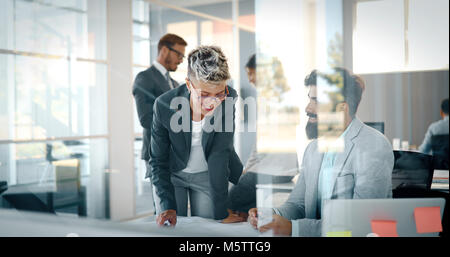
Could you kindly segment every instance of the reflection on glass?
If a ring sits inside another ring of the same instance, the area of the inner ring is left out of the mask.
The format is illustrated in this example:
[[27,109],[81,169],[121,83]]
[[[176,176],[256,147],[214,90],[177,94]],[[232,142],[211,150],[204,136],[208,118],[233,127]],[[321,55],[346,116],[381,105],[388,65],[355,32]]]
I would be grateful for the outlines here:
[[[228,59],[230,70],[233,70],[233,55],[232,26],[231,24],[215,20],[209,20],[201,16],[191,15],[193,14],[178,11],[153,4],[149,5],[151,10],[150,17],[150,29],[152,41],[151,42],[151,48],[152,60],[156,59],[157,51],[157,43],[162,36],[167,33],[171,33],[181,36],[188,44],[186,47],[186,55],[198,45],[217,45],[221,47]],[[177,70],[171,73],[171,77],[179,82],[183,83],[187,73],[187,60],[179,65]],[[220,17],[220,14],[223,13],[223,9],[213,9],[216,4],[205,1],[203,7],[212,12],[215,16]],[[200,8],[200,3],[194,6]],[[228,3],[230,9],[232,4]],[[181,7],[186,7],[182,3]]]
[[134,143],[134,162],[135,172],[136,194],[136,201],[135,199],[136,207],[136,215],[146,213],[144,214],[153,213],[154,209],[153,200],[152,188],[148,179],[145,178],[146,172],[147,170],[146,165],[146,161],[141,159],[142,142],[142,137],[136,137]]
[[255,28],[256,21],[255,12],[255,0],[239,0],[238,3],[239,10],[239,14],[238,21],[239,25],[242,25],[254,32]]
[[[135,100],[133,96],[133,106],[134,124],[134,131],[136,134],[141,133],[143,132],[143,128],[140,123],[137,112],[136,107]],[[142,67],[133,67],[133,78],[136,78],[137,74],[142,71],[146,70],[148,68]]]
[[296,131],[296,125],[298,124],[299,110],[297,105],[286,101],[287,96],[291,89],[288,84],[281,61],[276,57],[270,57],[258,56],[257,74],[258,108],[258,131],[257,135],[258,141],[257,146],[259,152],[276,152],[291,151],[295,152],[296,148],[294,139]]
[[[133,0],[132,13],[133,11],[133,63],[138,65],[133,66],[133,78],[136,78],[138,73],[147,69],[147,67],[151,65],[150,42],[150,5],[147,1],[139,0]],[[141,159],[142,139],[143,128],[140,123],[137,113],[134,96],[133,98],[134,131],[136,135],[134,143],[134,147],[135,189],[135,213],[138,215],[144,213],[148,214],[148,213],[153,211],[153,202],[150,183],[145,179],[146,169],[146,161]]]
[[148,23],[149,21],[149,13],[150,15],[149,9],[149,5],[147,1],[141,0],[133,0],[132,5],[132,12],[133,20],[145,23]]
[[1,134],[1,139],[22,139],[75,136],[82,136],[106,133],[106,94],[107,90],[106,73],[106,65],[86,62],[69,62],[64,59],[44,59],[26,56],[18,56],[12,57],[5,55],[0,55],[0,70],[4,74],[10,74],[2,78],[7,80],[4,85],[11,85],[14,89],[3,88],[2,92],[7,96],[6,101],[1,101],[1,108],[10,109],[10,113],[0,113],[0,117],[6,120],[14,117],[15,121],[7,123],[9,128],[15,131]]
[[233,33],[232,35],[233,30],[232,25],[227,23],[216,21],[201,21],[200,24],[201,29],[200,38],[200,45],[216,45],[220,46],[223,52],[228,59],[229,69],[232,72],[234,68],[233,53]]
[[[256,206],[258,211],[258,222],[257,227],[259,228],[272,222],[273,218],[273,213],[272,208],[274,208],[273,197],[274,192],[270,188],[261,187],[257,187],[256,192],[256,196],[257,202]],[[273,234],[271,230],[269,230],[266,235],[268,236]]]
[[304,64],[306,59],[302,50],[303,44],[306,40],[302,15],[305,3],[301,1],[285,1],[281,4],[277,2],[264,0],[255,2],[256,41],[257,57],[257,69],[256,88],[258,93],[257,146],[258,152],[279,153],[296,153],[302,141],[306,141],[303,130],[299,126],[302,119],[300,112],[306,105],[306,101],[302,83],[305,70]]
[[132,4],[133,20],[133,63],[140,65],[150,66],[150,36],[149,15],[150,11],[148,2],[141,0],[133,0]]
[[[165,33],[170,33],[175,34],[183,38],[188,44],[185,51],[187,56],[198,44],[197,20],[196,22],[194,17],[181,22],[169,22],[173,19],[170,15],[166,20],[167,24],[164,32],[158,35],[158,41]],[[171,73],[171,77],[175,80],[179,82],[183,83],[186,77],[187,71],[187,59],[186,57],[178,67],[176,71]],[[177,14],[173,11],[171,11],[173,16]]]
[[232,14],[232,9],[231,4],[232,0],[202,0],[188,1],[166,0],[165,3],[180,8],[186,9],[189,11],[199,12],[203,14],[212,15],[223,19],[227,19],[231,20]]
[[134,36],[133,41],[133,63],[143,65],[149,66],[150,64],[150,50],[149,29],[149,25],[147,24],[133,24],[133,32]]
[[340,72],[336,71],[335,73],[328,74],[318,73],[322,75],[317,77],[317,96],[318,106],[317,110],[318,122],[319,152],[325,152],[329,151],[338,152],[342,152],[344,149],[344,145],[343,138],[340,137],[344,131],[345,127],[344,114],[343,110],[339,110],[339,104],[343,103],[345,99],[342,93],[344,80]]
[[94,1],[79,0],[75,1],[50,1],[44,2],[40,1],[6,0],[0,3],[0,9],[2,13],[2,27],[0,35],[0,48],[4,49],[52,55],[81,57],[85,58],[106,60],[106,0]]
[[[71,140],[34,143],[0,144],[0,179],[8,182],[8,190],[2,194],[8,202],[2,204],[4,208],[21,206],[28,200],[30,205],[28,210],[43,211],[47,208],[57,213],[61,212],[90,217],[105,218],[105,178],[104,172],[107,167],[107,139],[92,139],[90,140]],[[36,200],[40,203],[42,209],[36,209]],[[17,195],[25,195],[22,199]]]

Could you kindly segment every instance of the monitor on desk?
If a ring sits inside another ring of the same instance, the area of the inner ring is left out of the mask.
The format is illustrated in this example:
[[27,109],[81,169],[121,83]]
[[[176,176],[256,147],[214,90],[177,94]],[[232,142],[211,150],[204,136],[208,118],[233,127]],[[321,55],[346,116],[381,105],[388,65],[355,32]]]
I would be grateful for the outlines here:
[[372,224],[372,220],[395,221],[397,233],[399,237],[435,237],[439,236],[439,232],[431,233],[417,233],[416,224],[414,213],[415,208],[420,207],[439,207],[441,221],[444,210],[445,198],[404,198],[402,199],[342,199],[326,200],[322,214],[322,236],[330,236],[330,232],[339,233],[345,232],[353,237],[364,237],[373,235]]

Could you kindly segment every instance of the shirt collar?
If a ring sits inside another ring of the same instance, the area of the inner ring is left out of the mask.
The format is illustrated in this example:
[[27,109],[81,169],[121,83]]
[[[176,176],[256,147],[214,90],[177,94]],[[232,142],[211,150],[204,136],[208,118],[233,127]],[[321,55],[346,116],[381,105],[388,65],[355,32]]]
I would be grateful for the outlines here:
[[164,78],[166,77],[167,69],[161,64],[157,61],[155,60],[153,63],[153,64],[158,71],[162,74]]

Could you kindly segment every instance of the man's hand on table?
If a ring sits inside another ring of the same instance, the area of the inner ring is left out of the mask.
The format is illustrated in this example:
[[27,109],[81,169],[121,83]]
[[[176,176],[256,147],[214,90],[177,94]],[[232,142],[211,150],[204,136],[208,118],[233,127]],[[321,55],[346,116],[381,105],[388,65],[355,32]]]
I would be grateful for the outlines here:
[[[291,221],[279,215],[275,214],[271,217],[273,217],[273,221],[267,224],[260,227],[259,230],[262,234],[263,233],[271,229],[273,230],[274,235],[289,236],[293,235],[292,234],[292,225]],[[253,208],[249,210],[249,221],[252,226],[256,229],[257,229],[258,221],[258,212],[257,208]]]
[[164,226],[166,222],[169,222],[170,226],[175,226],[177,222],[177,219],[176,210],[170,209],[160,213],[157,217],[156,222],[159,226]]
[[273,230],[273,234],[275,235],[286,236],[291,236],[292,234],[292,225],[291,221],[279,215],[275,214],[273,216],[273,220],[272,222],[267,224],[260,227],[259,232],[263,233],[271,229]]

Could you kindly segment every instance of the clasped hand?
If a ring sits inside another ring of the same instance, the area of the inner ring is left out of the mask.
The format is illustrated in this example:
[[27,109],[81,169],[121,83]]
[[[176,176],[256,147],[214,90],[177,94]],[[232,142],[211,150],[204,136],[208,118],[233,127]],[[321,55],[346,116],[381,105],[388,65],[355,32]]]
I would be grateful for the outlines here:
[[[273,214],[273,218],[272,222],[269,223],[260,227],[259,230],[262,233],[272,229],[274,234],[274,235],[287,236],[291,236],[292,234],[292,225],[291,221],[279,215],[275,214]],[[258,229],[258,212],[257,208],[253,208],[249,210],[249,221],[252,226],[256,229]]]
[[168,224],[166,222],[170,223],[169,224],[169,226],[175,226],[177,222],[177,219],[176,210],[170,209],[160,213],[157,217],[156,222],[159,226],[163,226]]

